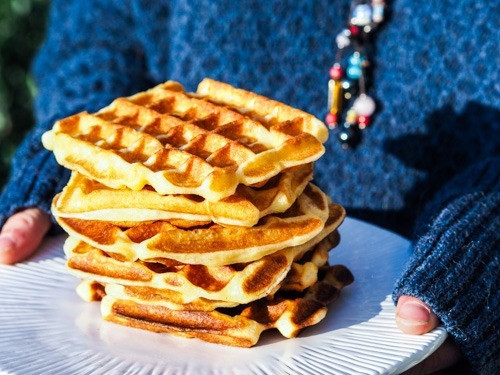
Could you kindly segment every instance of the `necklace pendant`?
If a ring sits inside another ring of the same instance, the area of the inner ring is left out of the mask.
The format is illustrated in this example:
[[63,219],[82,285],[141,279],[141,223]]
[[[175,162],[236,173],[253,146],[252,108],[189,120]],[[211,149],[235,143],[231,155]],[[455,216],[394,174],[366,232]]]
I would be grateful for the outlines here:
[[[366,94],[371,85],[366,79],[371,77],[367,72],[370,68],[370,43],[372,39],[369,34],[378,29],[383,20],[387,1],[381,0],[353,0],[350,15],[346,27],[335,36],[335,42],[337,46],[337,53],[335,57],[335,63],[330,70],[330,79],[328,83],[328,111],[325,121],[331,129],[339,127],[337,135],[343,149],[354,148],[360,143],[363,130],[367,128],[376,109],[376,102]],[[345,64],[345,73],[340,64]]]

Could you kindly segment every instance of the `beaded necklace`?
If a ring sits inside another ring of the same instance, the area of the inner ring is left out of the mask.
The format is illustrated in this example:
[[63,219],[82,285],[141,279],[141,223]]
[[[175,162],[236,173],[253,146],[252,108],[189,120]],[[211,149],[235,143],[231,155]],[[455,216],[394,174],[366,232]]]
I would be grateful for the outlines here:
[[[371,35],[384,20],[385,0],[372,0],[366,1],[354,0],[351,6],[348,24],[335,38],[337,49],[335,61],[329,72],[330,79],[328,83],[328,113],[325,120],[330,129],[340,128],[337,136],[344,150],[356,146],[361,142],[361,132],[369,126],[371,118],[375,111],[376,107],[375,101],[366,94],[367,69],[370,65],[368,57],[370,50]],[[345,62],[343,57],[348,48],[352,51]],[[343,108],[347,108],[350,106],[343,117]],[[346,62],[346,68],[341,67]],[[344,116],[344,121],[339,125]]]

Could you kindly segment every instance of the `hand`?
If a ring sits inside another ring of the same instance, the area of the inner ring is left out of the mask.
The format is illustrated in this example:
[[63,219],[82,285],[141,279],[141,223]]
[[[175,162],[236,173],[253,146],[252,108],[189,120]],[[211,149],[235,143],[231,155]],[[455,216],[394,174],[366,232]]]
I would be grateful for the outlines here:
[[[407,296],[401,296],[398,301],[396,311],[396,324],[404,333],[421,335],[428,332],[435,328],[439,323],[439,319],[429,307],[423,302],[415,297]],[[436,351],[423,361],[403,374],[409,375],[420,375],[431,374],[435,372],[449,367],[458,362],[463,356],[458,345],[448,338]]]
[[3,227],[0,232],[0,264],[13,264],[30,256],[37,248],[50,226],[50,220],[49,215],[37,208],[30,208],[15,214],[9,218]]

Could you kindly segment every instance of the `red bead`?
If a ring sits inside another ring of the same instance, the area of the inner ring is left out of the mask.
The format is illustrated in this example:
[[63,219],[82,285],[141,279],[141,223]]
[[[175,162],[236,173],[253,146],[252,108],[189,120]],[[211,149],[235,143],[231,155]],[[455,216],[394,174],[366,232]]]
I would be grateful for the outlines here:
[[329,72],[330,77],[335,80],[339,80],[341,79],[343,75],[343,71],[339,64],[334,64],[336,65],[332,66]]
[[332,129],[336,127],[338,123],[338,118],[337,114],[329,113],[328,113],[325,119],[325,121],[329,127],[330,128]]
[[365,116],[361,115],[359,116],[358,117],[358,123],[363,125],[366,126],[370,124],[370,118],[369,116]]
[[349,27],[349,31],[350,31],[352,36],[356,36],[359,35],[360,31],[359,27],[355,26],[356,25],[352,25]]

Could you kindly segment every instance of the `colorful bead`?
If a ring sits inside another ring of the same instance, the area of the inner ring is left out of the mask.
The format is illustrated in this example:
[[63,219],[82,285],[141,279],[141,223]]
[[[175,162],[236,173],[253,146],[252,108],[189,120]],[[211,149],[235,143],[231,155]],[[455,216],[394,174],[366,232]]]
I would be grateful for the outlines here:
[[336,43],[338,48],[341,49],[342,49],[350,45],[350,39],[351,33],[348,29],[344,29],[343,31],[339,33],[336,37]]
[[352,14],[351,23],[353,25],[360,26],[364,26],[370,24],[372,20],[372,9],[370,5],[366,4],[358,4],[354,9]]
[[352,79],[358,79],[360,78],[362,74],[362,70],[360,67],[354,66],[349,66],[347,70],[347,76]]
[[347,111],[346,118],[346,122],[351,124],[355,124],[357,122],[358,114],[352,109],[351,109]]
[[383,1],[378,0],[374,0],[372,6],[373,12],[372,16],[373,22],[377,23],[381,23],[383,21],[384,17],[384,9],[385,5]]
[[368,116],[367,116],[362,115],[358,116],[358,125],[360,129],[365,129],[370,123],[370,117]]
[[357,26],[353,25],[352,24],[349,28],[349,30],[352,36],[355,37],[359,35],[360,31],[360,30]]
[[356,51],[357,52],[355,52],[349,56],[348,61],[350,65],[357,65],[361,66],[361,65],[365,59],[362,57],[360,53]]
[[353,104],[353,108],[356,113],[361,116],[371,116],[375,111],[376,106],[375,102],[372,98],[365,94],[361,94],[354,102]]
[[354,80],[358,79],[361,77],[362,73],[362,64],[364,63],[365,59],[361,56],[359,52],[354,52],[348,59],[348,67],[346,71],[348,77]]
[[337,80],[329,80],[328,87],[328,111],[333,114],[337,114],[340,113],[342,106],[342,85],[341,81]]
[[329,72],[330,77],[335,80],[339,80],[341,79],[343,75],[343,71],[339,64],[334,64],[336,65],[332,66]]
[[334,129],[338,124],[338,114],[328,113],[325,119],[325,121],[330,129]]
[[363,115],[359,115],[358,118],[358,123],[360,124],[369,125],[370,121],[370,117],[368,116]]

